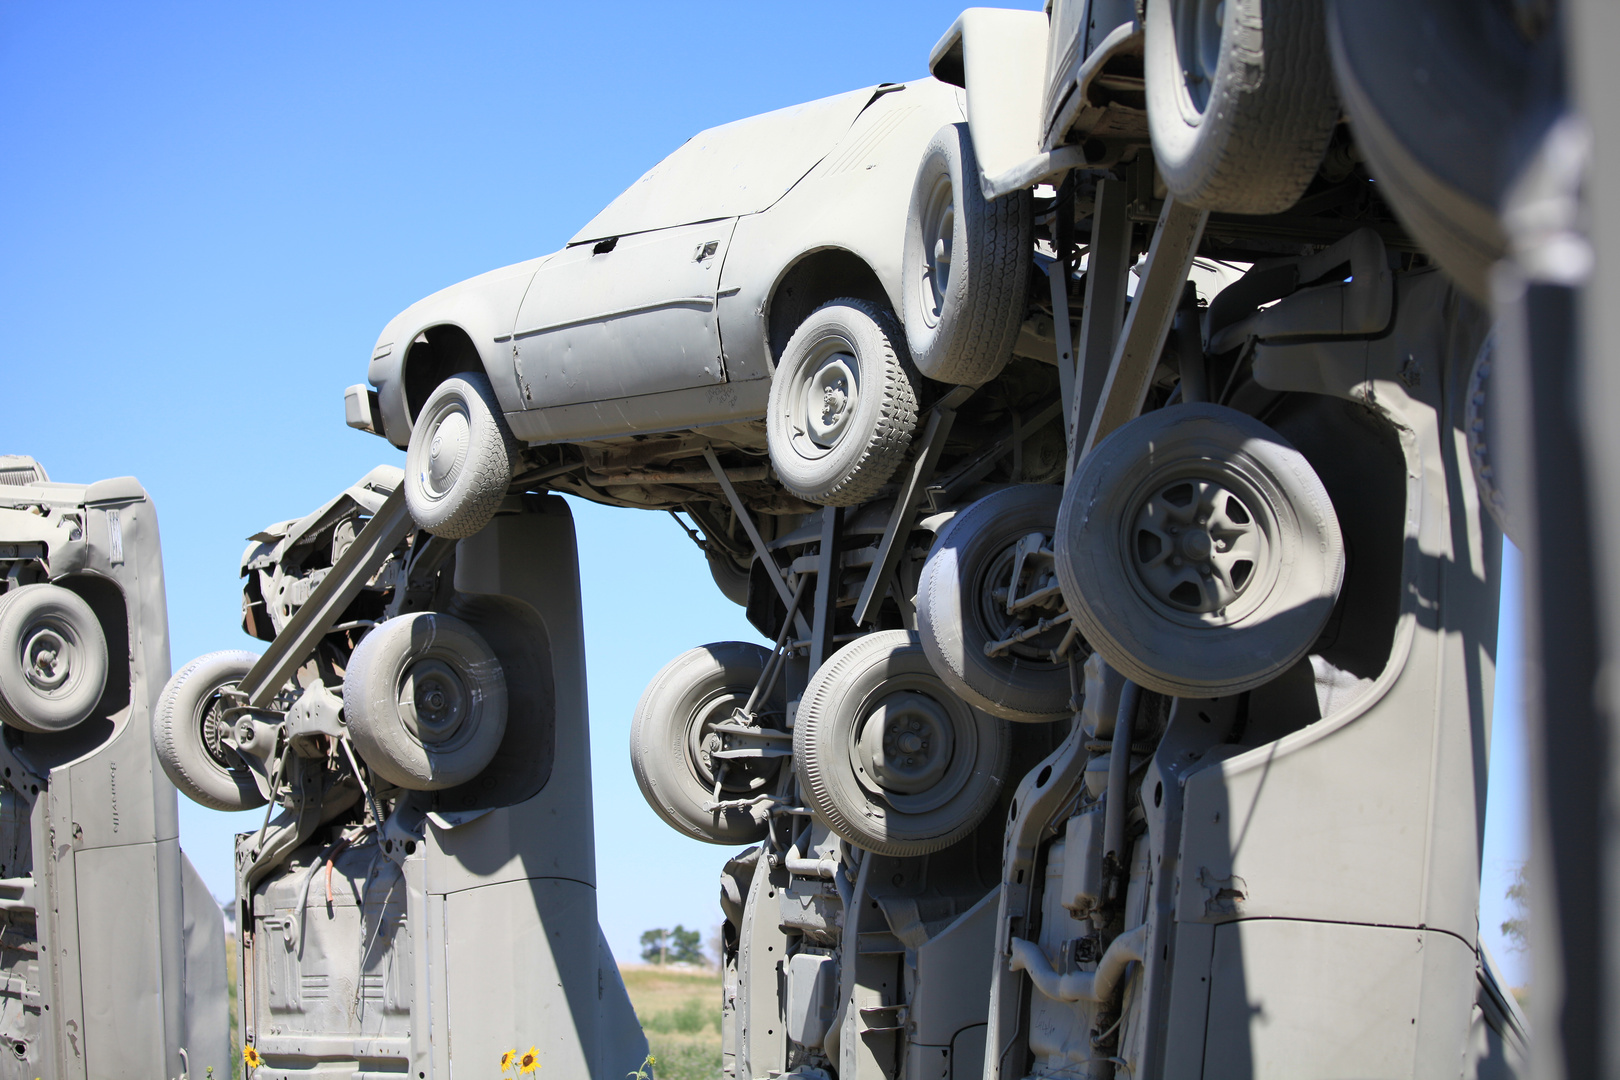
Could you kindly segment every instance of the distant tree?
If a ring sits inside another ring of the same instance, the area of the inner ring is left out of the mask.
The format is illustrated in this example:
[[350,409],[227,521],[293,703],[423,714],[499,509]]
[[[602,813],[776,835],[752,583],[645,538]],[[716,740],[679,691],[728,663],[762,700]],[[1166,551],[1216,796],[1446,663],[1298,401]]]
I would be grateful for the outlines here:
[[669,933],[668,942],[668,959],[673,962],[706,965],[706,959],[702,949],[701,934],[698,930],[688,930],[678,923]]
[[644,962],[661,965],[667,962],[670,945],[670,931],[661,928],[648,930],[642,934],[640,939],[642,947],[641,956]]
[[1510,947],[1515,951],[1523,951],[1528,945],[1528,885],[1525,864],[1520,864],[1514,872],[1513,879],[1504,895],[1514,906],[1515,914],[1500,925],[1501,932],[1511,943]]
[[718,924],[713,927],[707,941],[708,950],[714,966],[718,968],[723,966],[725,958],[725,943],[723,926]]

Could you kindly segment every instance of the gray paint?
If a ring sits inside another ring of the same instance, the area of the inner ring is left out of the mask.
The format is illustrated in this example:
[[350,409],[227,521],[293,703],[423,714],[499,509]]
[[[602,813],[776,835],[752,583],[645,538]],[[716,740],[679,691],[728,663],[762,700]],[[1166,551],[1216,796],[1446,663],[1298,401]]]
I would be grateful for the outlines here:
[[[577,564],[571,516],[562,500],[544,497],[500,517],[439,564],[433,602],[465,619],[489,641],[507,672],[510,706],[503,750],[485,772],[467,784],[436,793],[381,792],[385,823],[376,830],[357,789],[316,800],[313,817],[286,812],[271,827],[270,855],[238,883],[245,926],[242,979],[243,1030],[277,1076],[418,1074],[437,1078],[492,1074],[503,1051],[536,1046],[547,1070],[566,1076],[623,1076],[641,1065],[647,1048],[597,922],[585,673]],[[238,839],[239,863],[253,863],[256,833]],[[361,565],[350,573],[369,580],[378,567]],[[382,552],[374,562],[405,558],[404,550]],[[397,581],[418,572],[407,565]],[[320,512],[306,521],[333,520]]]
[[420,301],[392,319],[379,336],[368,371],[390,442],[404,447],[411,425],[404,375],[411,343],[435,327],[457,327],[469,336],[515,435],[534,444],[698,427],[762,417],[767,388],[743,385],[768,378],[773,368],[769,315],[779,286],[795,263],[817,252],[839,250],[865,263],[896,310],[906,212],[918,160],[927,141],[943,124],[964,119],[956,91],[928,78],[915,83],[869,88],[702,132],[654,168],[586,226],[563,251],[473,278]]
[[91,716],[72,730],[51,736],[0,730],[4,812],[0,816],[0,890],[6,923],[0,963],[9,977],[0,992],[0,1077],[178,1077],[189,1059],[191,1077],[200,1077],[210,1064],[221,1077],[229,1070],[223,915],[179,848],[175,790],[158,768],[150,737],[152,704],[169,672],[168,631],[156,510],[136,480],[126,477],[85,485],[44,482],[0,485],[0,566],[10,586],[48,580],[89,598],[109,642],[109,689]]

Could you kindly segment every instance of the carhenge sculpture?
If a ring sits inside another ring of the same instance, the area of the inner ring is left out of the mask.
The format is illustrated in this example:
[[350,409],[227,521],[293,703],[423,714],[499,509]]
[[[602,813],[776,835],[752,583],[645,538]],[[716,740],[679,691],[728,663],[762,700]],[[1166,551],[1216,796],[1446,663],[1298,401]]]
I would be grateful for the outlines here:
[[646,689],[631,724],[632,763],[648,804],[676,831],[738,850],[723,865],[725,1074],[741,1078],[1515,1076],[1524,1056],[1524,1021],[1476,937],[1503,501],[1492,451],[1489,320],[1382,203],[1337,103],[1322,4],[1225,4],[1058,0],[1047,13],[970,9],[938,43],[928,79],[873,87],[702,132],[656,166],[554,254],[457,284],[404,310],[379,335],[365,385],[347,391],[348,422],[406,450],[404,473],[384,467],[307,518],[260,533],[245,557],[245,624],[269,649],[197,660],[167,688],[158,737],[181,790],[219,806],[279,803],[284,812],[238,846],[245,1036],[279,1075],[313,1075],[347,1061],[365,1075],[452,1076],[449,1048],[477,1063],[539,1030],[541,1062],[563,1075],[620,1076],[643,1050],[594,916],[585,731],[577,576],[565,495],[676,514],[769,646],[711,642],[677,656]]
[[5,1080],[180,1077],[229,1074],[228,1005],[223,914],[179,846],[176,793],[157,768],[149,735],[153,701],[169,665],[167,617],[156,512],[134,478],[115,478],[88,485],[53,482],[33,458],[0,455],[0,973],[0,1074]]

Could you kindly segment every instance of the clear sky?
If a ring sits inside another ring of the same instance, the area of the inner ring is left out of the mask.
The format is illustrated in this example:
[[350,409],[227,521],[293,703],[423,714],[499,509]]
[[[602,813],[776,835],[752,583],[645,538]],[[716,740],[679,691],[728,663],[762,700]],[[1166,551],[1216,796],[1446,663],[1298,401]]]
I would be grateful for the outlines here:
[[[317,506],[379,462],[403,463],[400,451],[343,425],[342,388],[364,380],[368,354],[384,322],[412,301],[470,275],[551,251],[640,174],[698,129],[865,85],[925,75],[928,50],[957,14],[961,0],[814,3],[422,4],[31,4],[0,0],[0,451],[35,454],[59,481],[134,474],[148,487],[162,518],[174,665],[207,651],[258,646],[240,632],[237,561],[249,533]],[[758,637],[711,583],[702,556],[666,516],[573,502],[583,563],[601,919],[616,954],[633,958],[641,930],[680,923],[707,931],[719,920],[715,885],[725,851],[679,838],[647,810],[630,773],[626,738],[635,699],[656,670],[682,650],[708,641]],[[1493,942],[1507,876],[1525,850],[1515,635],[1505,635],[1481,924]],[[182,844],[217,896],[230,894],[231,832],[258,824],[181,800]],[[1528,966],[1496,947],[1514,983]]]

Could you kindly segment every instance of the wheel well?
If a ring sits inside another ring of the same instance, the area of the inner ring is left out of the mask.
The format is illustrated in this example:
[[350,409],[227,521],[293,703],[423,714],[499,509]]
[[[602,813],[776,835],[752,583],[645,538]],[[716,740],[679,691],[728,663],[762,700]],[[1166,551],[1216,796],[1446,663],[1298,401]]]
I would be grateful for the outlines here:
[[413,422],[421,407],[436,388],[446,379],[460,373],[484,370],[482,360],[470,336],[458,326],[442,325],[428,328],[417,335],[408,348],[404,363],[404,383],[409,417]]
[[876,273],[858,256],[843,249],[824,249],[806,255],[784,274],[771,295],[768,307],[769,345],[773,365],[780,357],[794,330],[815,309],[830,300],[843,297],[865,300],[892,311],[891,301]]

